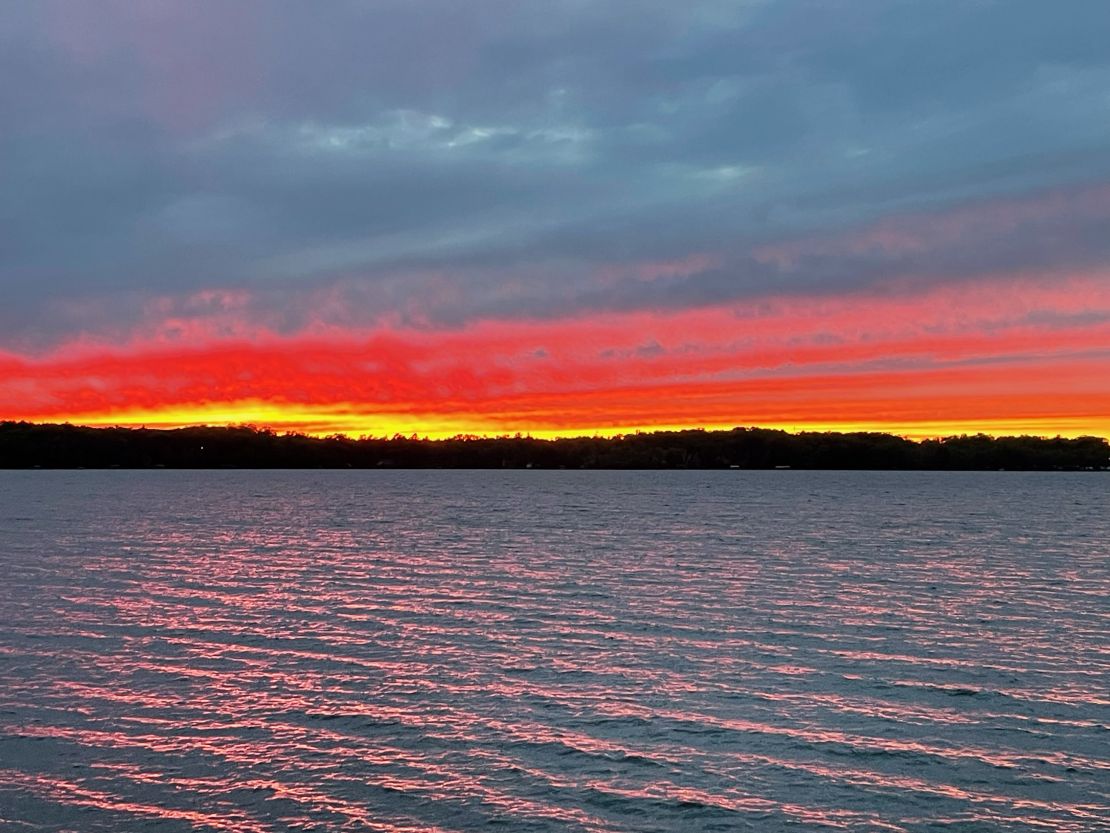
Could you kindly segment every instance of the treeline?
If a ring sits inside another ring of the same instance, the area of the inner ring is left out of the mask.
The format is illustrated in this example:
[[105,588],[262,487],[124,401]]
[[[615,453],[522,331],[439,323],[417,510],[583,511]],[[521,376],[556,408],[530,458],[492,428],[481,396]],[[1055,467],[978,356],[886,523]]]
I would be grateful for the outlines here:
[[738,428],[728,431],[685,430],[641,433],[615,438],[586,437],[545,440],[522,436],[495,438],[459,437],[450,439],[310,437],[245,427],[198,427],[169,430],[106,428],[0,422],[0,468],[411,468],[760,469],[782,467],[815,469],[1058,470],[1110,470],[1110,444],[1101,437],[1067,438],[963,436],[917,442],[885,433],[788,432],[756,428]]

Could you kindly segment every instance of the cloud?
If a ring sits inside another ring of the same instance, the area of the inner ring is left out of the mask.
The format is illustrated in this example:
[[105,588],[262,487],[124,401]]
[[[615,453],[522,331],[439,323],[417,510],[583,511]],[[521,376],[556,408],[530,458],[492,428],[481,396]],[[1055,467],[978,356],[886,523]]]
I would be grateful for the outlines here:
[[[0,347],[32,351],[80,338],[125,340],[151,325],[151,304],[168,297],[185,306],[205,292],[248,293],[258,325],[278,333],[394,322],[422,328],[461,327],[478,320],[577,316],[596,311],[677,310],[771,296],[887,292],[904,285],[976,282],[1002,274],[1041,275],[1045,282],[1104,272],[1110,260],[1106,182],[1110,180],[1110,56],[1099,37],[1106,12],[1102,0],[1076,0],[1065,13],[1039,2],[861,0],[692,3],[578,0],[278,3],[11,3],[0,14],[0,168],[5,186],[0,192]],[[228,321],[213,331],[239,333]]]
[[[112,423],[258,422],[311,431],[386,434],[413,429],[441,433],[526,430],[583,431],[689,424],[731,425],[758,422],[815,426],[864,425],[952,432],[986,421],[994,430],[1049,426],[1053,430],[1105,432],[1109,401],[1104,372],[1110,352],[1110,286],[1094,276],[1049,288],[1033,282],[943,288],[867,301],[782,296],[743,310],[712,308],[665,313],[625,312],[543,322],[486,322],[451,331],[381,327],[357,336],[327,332],[284,336],[234,323],[257,302],[246,293],[202,293],[183,302],[167,298],[148,309],[162,326],[123,346],[79,342],[35,359],[0,354],[0,411],[10,418]],[[231,326],[225,331],[205,328],[216,321]]]

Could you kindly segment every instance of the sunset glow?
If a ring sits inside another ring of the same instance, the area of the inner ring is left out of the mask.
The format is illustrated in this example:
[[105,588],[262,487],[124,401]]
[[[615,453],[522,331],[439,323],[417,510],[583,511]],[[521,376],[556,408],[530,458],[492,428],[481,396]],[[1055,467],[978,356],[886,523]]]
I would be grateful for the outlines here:
[[[631,15],[561,3],[506,19],[488,5],[426,17],[401,5],[273,14],[263,5],[204,14],[183,3],[97,12],[45,3],[15,16],[1,36],[16,70],[7,74],[0,248],[0,420],[160,426],[244,424],[316,435],[571,435],[758,425],[796,430],[881,430],[916,437],[979,432],[1110,436],[1110,132],[1102,63],[1079,46],[1070,58],[1038,37],[1048,23],[1013,32],[1014,18],[947,16],[943,37],[862,8],[796,14],[789,3],[730,4],[697,13],[661,3]],[[1006,66],[976,62],[977,25],[1005,55]],[[946,54],[966,62],[954,77]]]
[[715,831],[1110,831],[1106,708],[1110,702],[1110,138],[1110,0],[42,0],[0,1],[0,831],[528,833],[711,833]]
[[182,345],[170,339],[139,341],[115,350],[98,344],[72,345],[33,359],[10,355],[3,358],[6,398],[0,405],[14,419],[171,428],[193,424],[246,424],[311,434],[453,436],[458,434],[607,435],[665,428],[759,425],[797,430],[883,430],[915,437],[972,432],[1110,434],[1110,390],[1105,377],[1110,346],[1110,283],[1097,277],[1062,282],[1051,291],[1028,281],[999,281],[969,289],[938,289],[887,298],[769,298],[756,307],[704,308],[679,312],[604,314],[549,321],[481,322],[456,330],[381,329],[368,333],[276,334]]

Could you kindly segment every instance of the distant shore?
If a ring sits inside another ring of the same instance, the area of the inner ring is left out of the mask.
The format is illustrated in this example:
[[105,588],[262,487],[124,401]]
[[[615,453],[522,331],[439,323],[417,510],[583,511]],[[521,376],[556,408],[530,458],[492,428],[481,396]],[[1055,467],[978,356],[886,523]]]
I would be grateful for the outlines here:
[[784,469],[973,470],[1110,471],[1110,443],[1099,437],[1076,438],[960,436],[918,442],[886,433],[788,432],[757,427],[714,431],[692,430],[640,433],[611,438],[581,437],[546,440],[522,436],[492,438],[468,437],[434,440],[401,437],[356,439],[345,437],[317,438],[245,427],[197,427],[167,430],[87,427],[0,421],[0,469],[53,468],[267,468],[688,469]]

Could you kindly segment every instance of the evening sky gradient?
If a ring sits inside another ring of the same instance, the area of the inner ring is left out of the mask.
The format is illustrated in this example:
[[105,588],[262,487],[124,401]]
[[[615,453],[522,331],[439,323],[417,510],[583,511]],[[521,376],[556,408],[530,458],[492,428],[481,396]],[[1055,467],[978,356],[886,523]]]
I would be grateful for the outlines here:
[[671,0],[223,2],[43,2],[4,3],[0,24],[0,418],[139,424],[245,422],[324,433],[587,432],[670,426],[864,427],[922,435],[977,430],[1110,434],[1110,9],[1105,0],[782,0],[678,3]]

